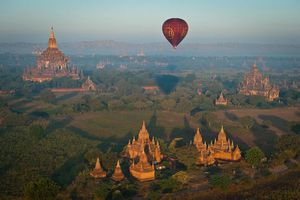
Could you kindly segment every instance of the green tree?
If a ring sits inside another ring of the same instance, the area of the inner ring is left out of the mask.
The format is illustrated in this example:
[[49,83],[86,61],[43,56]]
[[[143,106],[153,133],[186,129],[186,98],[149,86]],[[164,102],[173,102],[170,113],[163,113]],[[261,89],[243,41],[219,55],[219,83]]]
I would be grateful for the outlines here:
[[43,138],[45,136],[45,132],[43,127],[40,125],[36,125],[34,124],[29,127],[29,131],[32,136],[38,140]]
[[209,178],[209,184],[211,187],[215,187],[220,188],[226,190],[231,183],[231,180],[229,176],[227,175],[214,175]]
[[163,109],[170,110],[175,107],[176,103],[177,102],[173,99],[166,99],[161,102],[161,107],[162,105]]
[[24,195],[25,199],[32,200],[50,200],[55,199],[59,191],[59,187],[56,183],[49,179],[45,178],[42,178],[35,182],[31,182],[26,185],[24,191]]
[[108,196],[111,191],[111,189],[112,185],[104,183],[101,183],[99,187],[96,189],[95,193],[94,197],[95,195],[95,199],[100,200],[105,200]]
[[300,136],[298,135],[294,135],[290,134],[288,135],[284,135],[282,136],[277,140],[276,147],[279,152],[283,152],[288,150],[292,151],[297,154],[300,154]]
[[258,147],[252,147],[251,149],[247,150],[246,155],[246,162],[256,167],[257,166],[261,163],[262,160],[265,156],[262,150]]

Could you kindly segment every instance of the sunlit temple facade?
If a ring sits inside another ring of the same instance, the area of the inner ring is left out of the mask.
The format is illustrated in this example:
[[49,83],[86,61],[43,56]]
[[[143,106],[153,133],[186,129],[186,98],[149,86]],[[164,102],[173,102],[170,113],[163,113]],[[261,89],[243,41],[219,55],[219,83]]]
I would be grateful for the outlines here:
[[120,161],[118,159],[117,164],[115,168],[114,172],[111,178],[113,180],[117,182],[118,182],[122,181],[125,177],[123,173],[120,165]]
[[134,158],[132,163],[130,166],[130,171],[131,175],[140,181],[147,181],[154,180],[155,178],[155,172],[154,163],[150,164],[148,160],[147,156],[144,150],[143,149],[139,156],[138,162],[136,164]]
[[140,181],[144,181],[153,180],[155,179],[155,173],[154,164],[156,163],[160,163],[163,157],[161,153],[160,146],[158,140],[155,141],[154,137],[153,136],[151,141],[150,138],[148,131],[147,131],[145,122],[143,120],[142,126],[139,132],[138,137],[137,139],[133,138],[131,142],[130,139],[127,146],[126,145],[125,156],[128,158],[133,161],[132,162],[130,167],[130,171],[131,175]]
[[210,165],[214,164],[216,160],[235,161],[239,161],[241,158],[241,152],[238,146],[238,144],[235,148],[233,141],[231,141],[228,137],[228,140],[224,130],[223,125],[217,137],[214,141],[209,144],[203,143],[203,141],[199,128],[198,128],[194,137],[194,139],[193,143],[196,147],[200,154],[198,160],[198,164],[203,165]]
[[264,96],[268,101],[272,101],[277,98],[279,97],[279,89],[276,85],[271,85],[269,81],[269,77],[263,77],[263,75],[258,69],[255,63],[252,67],[250,71],[251,72],[246,73],[244,77],[244,79],[240,84],[238,88],[238,92],[241,94],[248,95],[253,95]]
[[56,77],[69,77],[75,80],[76,80],[80,79],[79,72],[77,68],[75,67],[69,67],[68,64],[69,59],[68,57],[64,55],[64,53],[59,50],[57,45],[56,38],[55,39],[53,28],[51,28],[50,36],[48,41],[48,45],[47,49],[37,56],[36,65],[36,67],[28,68],[24,71],[22,78],[26,81],[40,82],[49,81]]
[[96,163],[94,168],[90,173],[91,176],[95,178],[105,178],[106,176],[106,172],[103,170],[101,165],[100,162],[99,158],[97,158]]
[[163,156],[162,155],[160,149],[160,145],[157,139],[156,142],[153,136],[151,140],[150,141],[150,137],[148,131],[147,131],[145,122],[143,120],[142,126],[139,132],[138,137],[137,139],[133,138],[132,141],[130,139],[129,141],[126,148],[126,156],[131,159],[134,159],[140,156],[143,151],[146,150],[150,161],[156,163],[160,163]]
[[220,105],[227,106],[228,102],[228,101],[224,96],[222,92],[221,92],[219,97],[215,100],[215,105]]

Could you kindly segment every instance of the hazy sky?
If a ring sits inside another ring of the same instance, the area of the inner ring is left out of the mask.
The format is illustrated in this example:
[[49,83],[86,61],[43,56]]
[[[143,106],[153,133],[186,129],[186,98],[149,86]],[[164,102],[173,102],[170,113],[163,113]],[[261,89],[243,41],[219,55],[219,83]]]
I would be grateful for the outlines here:
[[177,17],[185,19],[189,25],[189,32],[184,42],[216,43],[221,42],[290,43],[300,43],[300,0],[179,0],[76,0],[1,0],[0,5],[0,42],[15,42],[19,41],[32,42],[47,42],[50,26],[53,24],[58,42],[101,40],[112,40],[128,42],[159,42],[164,41],[161,31],[161,25],[167,19],[173,17]]

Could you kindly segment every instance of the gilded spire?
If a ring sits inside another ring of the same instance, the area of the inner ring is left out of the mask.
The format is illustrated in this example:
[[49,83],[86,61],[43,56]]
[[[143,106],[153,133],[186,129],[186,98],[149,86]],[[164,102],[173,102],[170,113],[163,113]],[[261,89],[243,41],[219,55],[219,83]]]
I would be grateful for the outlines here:
[[91,176],[95,178],[102,178],[106,177],[106,172],[104,171],[103,170],[100,163],[99,158],[99,156],[96,161],[95,167],[90,173]]
[[224,130],[223,125],[222,125],[221,129],[218,135],[218,140],[225,141],[226,141],[226,134]]
[[145,121],[143,119],[141,131],[142,129],[143,131],[147,129],[146,128]]
[[120,181],[124,179],[125,178],[121,168],[120,165],[120,163],[118,159],[117,164],[115,168],[114,172],[111,178],[115,181]]
[[147,132],[145,121],[143,120],[141,129],[140,130],[138,135],[138,139],[139,141],[142,140],[145,142],[150,141],[150,139],[148,131]]
[[51,27],[50,38],[55,38],[54,33],[53,26]]
[[56,49],[57,47],[56,40],[54,34],[53,27],[51,27],[50,38],[49,36],[48,44],[48,48],[52,49]]
[[234,151],[234,153],[240,153],[241,152],[238,145],[237,145]]
[[101,163],[100,165],[99,156],[96,161],[95,168],[95,169],[100,170],[102,170]]
[[198,143],[202,143],[202,137],[200,131],[200,130],[198,127],[195,135],[194,138],[194,144]]

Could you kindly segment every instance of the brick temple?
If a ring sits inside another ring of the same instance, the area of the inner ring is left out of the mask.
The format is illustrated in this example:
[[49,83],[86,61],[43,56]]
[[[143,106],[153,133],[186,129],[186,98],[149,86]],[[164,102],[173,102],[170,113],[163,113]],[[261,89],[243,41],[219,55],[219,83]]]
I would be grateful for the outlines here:
[[35,67],[28,68],[24,70],[23,76],[23,80],[27,81],[40,82],[49,81],[56,77],[69,77],[75,80],[80,79],[79,72],[77,68],[68,66],[69,58],[65,56],[63,52],[59,50],[54,33],[52,26],[51,30],[47,49],[37,56],[36,65]]

